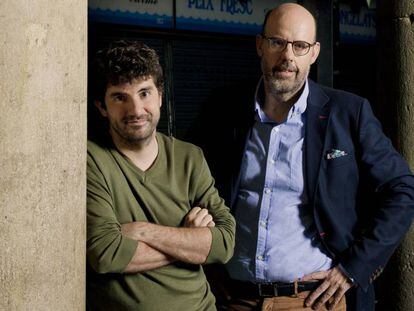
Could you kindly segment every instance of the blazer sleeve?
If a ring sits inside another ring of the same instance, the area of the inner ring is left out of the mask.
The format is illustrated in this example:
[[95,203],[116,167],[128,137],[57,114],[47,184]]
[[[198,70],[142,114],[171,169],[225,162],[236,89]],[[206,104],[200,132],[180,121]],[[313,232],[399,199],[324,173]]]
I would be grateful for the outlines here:
[[414,214],[414,178],[407,164],[400,154],[394,149],[390,141],[383,133],[379,121],[375,118],[368,102],[365,99],[360,108],[357,127],[360,168],[360,175],[365,174],[366,179],[373,185],[376,204],[370,211],[370,220],[362,234],[341,257],[340,264],[356,282],[365,290],[381,271],[411,225]]

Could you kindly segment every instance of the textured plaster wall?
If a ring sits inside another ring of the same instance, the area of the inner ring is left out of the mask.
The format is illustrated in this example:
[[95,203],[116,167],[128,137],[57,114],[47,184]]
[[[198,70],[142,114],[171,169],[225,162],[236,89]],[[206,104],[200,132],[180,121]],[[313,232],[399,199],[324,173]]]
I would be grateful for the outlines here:
[[[378,2],[379,37],[381,47],[379,57],[380,75],[378,80],[379,92],[381,103],[389,117],[388,126],[391,130],[396,146],[408,161],[414,171],[414,0],[394,0]],[[396,310],[401,311],[414,310],[414,226],[412,228],[395,254],[389,265],[387,273],[382,281],[379,310]]]
[[7,1],[1,0],[0,5],[0,202],[0,310],[84,310],[85,266],[85,164],[86,142],[86,54],[87,0],[19,0]]

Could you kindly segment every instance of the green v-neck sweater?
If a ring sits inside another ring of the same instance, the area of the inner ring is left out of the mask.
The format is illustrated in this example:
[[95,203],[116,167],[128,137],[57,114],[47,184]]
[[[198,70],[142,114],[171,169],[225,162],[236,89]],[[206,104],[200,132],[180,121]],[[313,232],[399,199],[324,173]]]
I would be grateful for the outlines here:
[[182,226],[183,220],[192,207],[199,206],[207,208],[213,217],[216,226],[211,228],[212,244],[206,263],[226,263],[233,254],[235,231],[235,221],[214,186],[214,182],[200,148],[173,138],[157,133],[158,155],[152,166],[145,172],[136,167],[130,160],[117,151],[113,145],[88,142],[87,175],[87,305],[92,310],[192,310],[215,310],[215,299],[211,292],[201,265],[194,265],[178,262],[154,270],[133,274],[125,274],[123,271],[132,258],[139,242],[123,236],[120,231],[121,224],[137,221],[145,221],[161,225],[176,227]]

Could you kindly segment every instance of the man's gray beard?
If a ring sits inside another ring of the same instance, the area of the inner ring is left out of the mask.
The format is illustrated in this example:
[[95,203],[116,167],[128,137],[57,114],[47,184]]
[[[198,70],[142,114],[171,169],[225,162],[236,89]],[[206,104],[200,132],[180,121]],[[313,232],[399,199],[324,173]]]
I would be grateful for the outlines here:
[[304,84],[309,74],[310,70],[310,65],[304,73],[304,77],[299,71],[296,72],[296,76],[293,80],[287,79],[279,79],[274,77],[273,72],[264,75],[264,80],[267,86],[269,93],[277,96],[284,95],[294,95],[290,93],[295,93],[299,91]]
[[297,76],[293,81],[285,79],[277,79],[272,76],[265,77],[265,82],[267,85],[270,94],[279,95],[288,95],[288,94],[292,95],[300,90],[304,84],[308,76],[309,71],[300,81],[300,77]]
[[269,92],[272,94],[276,95],[280,95],[297,91],[303,85],[304,81],[300,81],[296,80],[292,81],[281,79],[277,79],[273,77],[265,77],[265,80],[268,87]]

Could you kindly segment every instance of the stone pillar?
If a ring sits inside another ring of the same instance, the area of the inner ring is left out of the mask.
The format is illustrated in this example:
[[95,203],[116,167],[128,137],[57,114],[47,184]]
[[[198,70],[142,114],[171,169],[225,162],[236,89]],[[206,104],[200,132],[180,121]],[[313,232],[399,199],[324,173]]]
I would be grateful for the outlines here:
[[[395,145],[407,160],[413,170],[414,168],[414,2],[410,0],[394,0],[392,1],[377,1],[378,22],[377,24],[379,44],[378,81],[378,92],[382,113],[384,121],[385,129],[392,137]],[[390,262],[379,285],[378,310],[396,310],[401,311],[414,310],[414,231],[412,227]]]
[[86,122],[87,0],[13,0],[15,1],[0,1],[0,184],[0,310],[85,310],[85,204]]

